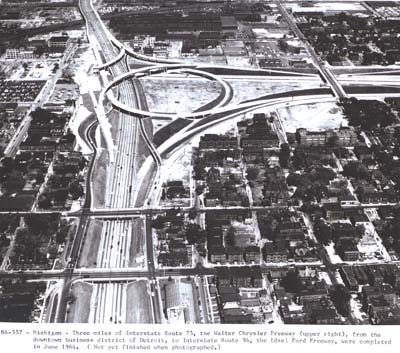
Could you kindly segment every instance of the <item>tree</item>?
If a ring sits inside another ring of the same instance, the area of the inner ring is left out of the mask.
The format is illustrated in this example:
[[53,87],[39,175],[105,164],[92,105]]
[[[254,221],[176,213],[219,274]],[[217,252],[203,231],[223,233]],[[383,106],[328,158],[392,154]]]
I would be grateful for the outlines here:
[[24,216],[24,220],[29,232],[31,235],[50,234],[56,231],[59,223],[60,215],[45,215],[29,214]]
[[76,200],[83,195],[83,188],[78,181],[79,180],[74,180],[69,184],[68,189],[69,194],[71,194],[73,200]]
[[160,216],[158,216],[154,219],[153,219],[151,224],[152,228],[158,229],[162,229],[164,226],[164,219],[163,217],[159,215]]
[[259,174],[260,170],[258,168],[254,167],[250,167],[248,168],[247,169],[247,179],[250,180],[256,180]]
[[12,158],[8,157],[4,157],[1,161],[2,164],[6,173],[11,173],[15,168],[15,160]]
[[293,270],[289,270],[286,275],[286,276],[282,278],[281,283],[281,284],[285,289],[287,292],[294,293],[298,293],[303,289],[303,285],[300,277],[298,272]]
[[327,146],[330,147],[339,147],[340,145],[340,140],[337,134],[333,134],[335,135],[330,136],[327,141]]
[[65,202],[67,198],[68,194],[68,193],[67,189],[59,189],[55,191],[54,196],[54,201],[60,204],[66,203]]
[[337,284],[331,294],[331,298],[337,309],[339,313],[343,316],[347,317],[350,315],[351,309],[350,304],[351,296],[349,291],[344,285],[340,284]]
[[34,260],[36,256],[37,237],[30,233],[27,228],[19,228],[16,233],[15,243],[13,256],[10,257],[12,263],[16,263],[20,261],[20,257],[26,262]]
[[400,183],[400,168],[398,165],[397,167],[393,167],[390,172],[390,176],[393,182],[397,183],[396,184]]
[[18,215],[8,214],[3,214],[1,215],[0,216],[0,232],[6,232],[7,230],[12,231],[13,231],[18,227],[20,219]]
[[249,198],[247,196],[243,196],[241,200],[241,206],[244,207],[250,207],[250,205]]
[[48,209],[52,206],[51,201],[48,196],[47,194],[42,194],[39,196],[38,203],[39,208],[44,209]]
[[225,189],[225,190],[233,192],[236,192],[237,189],[236,182],[230,179],[227,179],[224,183],[223,185]]
[[232,247],[236,245],[235,242],[235,232],[233,227],[230,227],[225,238],[225,241],[228,246]]
[[199,158],[196,158],[193,169],[194,173],[194,179],[197,180],[204,180],[207,174],[206,169],[205,171],[206,163],[203,158],[197,157]]
[[195,207],[194,207],[190,209],[188,214],[189,218],[189,219],[193,220],[195,219],[197,215],[197,211]]
[[61,225],[59,230],[56,234],[56,238],[55,239],[58,244],[60,244],[64,243],[66,238],[68,234],[69,227],[65,224],[64,224],[62,225]]
[[86,158],[82,157],[81,158],[79,162],[79,169],[82,171],[87,164],[87,162]]
[[204,186],[202,185],[198,185],[195,190],[195,191],[197,195],[201,195],[204,191]]
[[354,98],[342,99],[341,102],[346,116],[349,121],[349,125],[356,126],[360,126],[364,130],[372,130],[378,127],[385,127],[391,125],[396,119],[394,114],[386,103],[375,100],[358,100]]
[[323,219],[319,218],[315,220],[314,225],[314,231],[315,235],[319,242],[323,244],[323,245],[327,245],[331,242],[332,238],[332,233],[331,229],[328,224],[325,223]]
[[22,65],[24,70],[27,71],[29,66],[25,61],[23,64],[24,65]]
[[22,176],[18,173],[12,172],[14,173],[10,174],[2,184],[2,188],[5,194],[12,194],[22,190],[25,184],[25,182]]
[[369,173],[368,168],[359,162],[350,162],[344,166],[343,169],[343,175],[346,177],[352,177],[358,179],[367,179],[369,175]]
[[10,239],[8,239],[4,233],[0,236],[0,249],[4,247],[8,247],[10,244]]
[[69,68],[65,69],[64,68],[62,75],[63,79],[65,79],[71,81],[72,81],[72,80],[74,76],[74,75],[73,71]]
[[290,145],[286,143],[282,144],[281,144],[280,148],[279,157],[279,162],[281,167],[283,168],[287,168],[289,167],[290,149]]
[[327,184],[336,177],[336,173],[332,169],[323,167],[318,167],[311,172],[311,174],[315,181],[320,181]]
[[189,223],[186,229],[186,237],[189,244],[198,244],[204,242],[206,238],[206,234],[204,230],[197,224],[193,223]]
[[55,73],[57,72],[59,68],[59,64],[57,63],[55,63],[53,67],[53,68],[52,72]]
[[340,144],[340,140],[337,134],[335,132],[335,134],[329,137],[327,141],[327,146],[330,147],[334,148],[336,149],[338,154],[338,158],[341,159],[341,149],[342,151]]
[[42,184],[44,181],[44,176],[42,172],[39,172],[36,177],[36,183],[38,184]]

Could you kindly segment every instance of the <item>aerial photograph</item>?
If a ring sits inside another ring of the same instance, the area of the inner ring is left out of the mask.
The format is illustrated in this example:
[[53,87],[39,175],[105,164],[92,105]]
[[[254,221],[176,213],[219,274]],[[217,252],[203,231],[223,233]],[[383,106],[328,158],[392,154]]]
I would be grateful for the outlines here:
[[119,324],[258,324],[271,328],[275,325],[400,325],[400,1],[320,0],[0,0],[0,322]]

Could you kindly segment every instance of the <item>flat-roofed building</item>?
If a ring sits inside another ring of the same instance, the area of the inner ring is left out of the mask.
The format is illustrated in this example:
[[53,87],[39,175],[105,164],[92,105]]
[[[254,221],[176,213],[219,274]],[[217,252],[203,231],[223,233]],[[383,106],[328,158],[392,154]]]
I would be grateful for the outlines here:
[[6,49],[5,56],[6,54],[6,60],[32,60],[36,58],[36,55],[34,54],[34,50],[30,48],[24,49],[26,48],[17,48],[19,49],[12,48],[8,48],[10,49]]

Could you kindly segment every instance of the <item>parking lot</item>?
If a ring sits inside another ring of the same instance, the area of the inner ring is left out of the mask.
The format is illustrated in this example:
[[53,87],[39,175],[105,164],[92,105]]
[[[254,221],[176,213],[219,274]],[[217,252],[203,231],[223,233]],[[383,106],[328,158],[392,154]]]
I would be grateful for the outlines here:
[[44,85],[46,81],[10,81],[0,80],[0,102],[4,103],[17,102],[34,102]]
[[68,100],[77,100],[79,97],[79,90],[77,85],[73,83],[61,83],[57,82],[57,83],[54,90],[52,95],[49,100],[51,102],[64,102]]

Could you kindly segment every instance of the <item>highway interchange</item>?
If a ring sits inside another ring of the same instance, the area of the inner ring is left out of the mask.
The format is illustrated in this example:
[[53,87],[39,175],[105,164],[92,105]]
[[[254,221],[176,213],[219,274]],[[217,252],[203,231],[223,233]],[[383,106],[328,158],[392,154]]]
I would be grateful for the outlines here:
[[[105,201],[106,207],[115,208],[133,207],[137,201],[132,191],[138,167],[138,144],[147,139],[147,133],[142,122],[122,113],[117,114],[113,119],[118,121],[118,130],[112,140],[107,141],[112,150],[108,149],[110,165],[109,163],[107,182],[105,193]],[[129,265],[130,248],[132,241],[132,237],[138,237],[143,235],[133,233],[133,220],[124,220],[120,221],[105,221],[100,236],[100,249],[95,266],[102,268],[112,267],[123,268]],[[114,317],[123,322],[121,310],[126,307],[126,292],[124,284],[108,284],[94,285],[92,299],[92,306],[96,308],[93,318],[96,322],[106,322],[104,317]],[[107,40],[107,36],[104,32],[104,27],[90,1],[80,1],[80,9],[86,21],[89,40],[93,48],[100,48],[99,52],[106,62],[118,55],[116,48]],[[118,90],[118,96],[121,101],[130,106],[147,109],[139,94],[136,79],[122,83]],[[112,78],[128,71],[127,62],[122,60],[109,67],[108,72]],[[103,108],[98,107],[98,114],[105,114]],[[107,75],[102,75],[104,82],[108,79]]]
[[[66,269],[61,271],[30,271],[23,275],[35,280],[61,280],[62,285],[51,293],[49,312],[57,311],[52,320],[56,322],[65,322],[68,304],[67,298],[74,283],[81,280],[92,284],[93,290],[90,308],[89,321],[99,323],[125,323],[127,316],[127,284],[137,279],[147,279],[147,285],[152,304],[153,314],[151,322],[162,322],[161,304],[157,278],[164,277],[197,276],[203,321],[210,322],[207,287],[204,283],[206,276],[215,274],[215,269],[199,267],[195,268],[161,269],[155,268],[154,247],[150,223],[152,215],[166,211],[157,206],[162,180],[162,168],[170,153],[183,147],[190,139],[221,122],[262,107],[325,101],[348,96],[338,79],[320,60],[297,27],[292,17],[280,3],[276,2],[292,30],[306,45],[322,78],[330,87],[332,94],[294,97],[289,94],[280,98],[262,99],[240,104],[229,105],[232,95],[232,89],[221,76],[208,73],[209,65],[194,65],[139,55],[117,40],[107,29],[94,8],[91,0],[80,0],[79,6],[85,20],[89,42],[98,59],[96,72],[102,78],[103,88],[96,109],[98,121],[90,129],[101,128],[106,146],[99,146],[93,143],[93,134],[86,134],[94,153],[88,176],[85,204],[81,211],[63,215],[69,217],[79,217],[79,224]],[[218,81],[222,88],[222,94],[215,106],[207,110],[185,114],[185,118],[193,119],[192,123],[156,148],[149,134],[151,127],[149,120],[164,117],[174,119],[182,115],[149,112],[138,81],[141,76],[167,72],[174,73],[187,73]],[[96,218],[103,219],[95,268],[77,268],[77,263],[90,223]],[[92,186],[92,165],[97,162],[101,150],[107,151],[109,162],[105,191],[105,207],[95,209],[92,204],[92,192],[100,192]],[[135,237],[139,237],[146,255],[141,266],[131,267],[131,246]],[[147,67],[130,71],[128,57],[145,62]],[[115,109],[111,112],[113,123],[117,128],[112,134],[108,120],[109,114],[105,112],[105,104],[110,104]],[[133,224],[139,220],[144,223],[143,231],[137,231]],[[140,143],[147,147],[147,156],[143,156],[143,150],[139,149]],[[18,272],[3,275],[20,276]],[[365,79],[365,84],[371,84],[371,80]],[[346,77],[348,81],[352,82],[352,77]],[[324,263],[330,260],[323,257]]]

